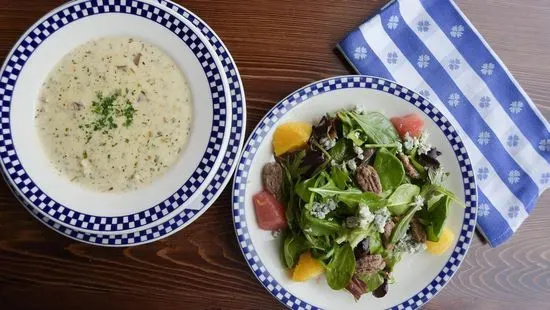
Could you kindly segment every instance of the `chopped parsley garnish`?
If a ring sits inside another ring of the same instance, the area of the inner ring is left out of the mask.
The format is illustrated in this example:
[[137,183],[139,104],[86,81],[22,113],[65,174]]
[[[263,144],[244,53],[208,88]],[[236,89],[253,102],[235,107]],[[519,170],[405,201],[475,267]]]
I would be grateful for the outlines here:
[[92,102],[92,112],[98,116],[98,118],[92,124],[94,131],[105,130],[113,129],[118,127],[114,120],[115,107],[115,103],[122,93],[118,90],[111,95],[106,97],[105,98],[101,92],[97,92],[97,100]]
[[[79,128],[84,129],[92,129],[90,130],[86,130],[88,136],[86,144],[88,143],[92,136],[92,131],[100,131],[104,134],[108,134],[110,130],[118,128],[120,123],[125,127],[132,125],[136,111],[137,111],[129,100],[118,100],[123,97],[121,89],[116,91],[106,97],[102,92],[98,92],[95,100],[92,102],[91,109],[94,119],[91,123],[80,125]],[[120,122],[118,118],[124,118]],[[129,92],[126,89],[126,94]]]
[[124,126],[127,127],[128,127],[132,124],[135,112],[136,112],[136,110],[133,106],[129,100],[127,100],[126,103],[125,107],[123,108],[122,113],[125,118]]

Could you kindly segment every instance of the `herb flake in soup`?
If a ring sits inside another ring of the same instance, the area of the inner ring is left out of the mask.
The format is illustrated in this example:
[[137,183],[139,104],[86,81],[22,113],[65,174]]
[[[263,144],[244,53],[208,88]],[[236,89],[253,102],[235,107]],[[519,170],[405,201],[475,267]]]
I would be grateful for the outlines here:
[[74,182],[98,191],[124,191],[136,189],[142,185],[149,184],[156,178],[164,174],[177,161],[189,138],[193,112],[189,86],[183,74],[172,59],[158,47],[137,39],[125,37],[111,37],[89,42],[77,48],[63,58],[50,73],[42,87],[36,113],[36,126],[47,154],[56,170]]

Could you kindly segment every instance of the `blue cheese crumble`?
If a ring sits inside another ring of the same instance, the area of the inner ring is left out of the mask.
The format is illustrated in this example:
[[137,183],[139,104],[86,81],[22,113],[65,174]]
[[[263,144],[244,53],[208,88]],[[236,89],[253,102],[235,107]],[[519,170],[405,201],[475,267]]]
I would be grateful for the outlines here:
[[411,234],[407,232],[407,234],[403,236],[404,237],[400,239],[396,245],[396,250],[400,252],[406,252],[410,254],[414,254],[421,253],[425,251],[427,247],[425,243],[422,243],[414,241]]
[[385,207],[384,208],[377,210],[374,214],[374,223],[375,227],[379,233],[384,233],[384,228],[386,224],[389,220],[391,216],[391,212]]
[[331,139],[327,137],[324,137],[320,139],[319,142],[321,145],[325,150],[329,150],[333,148],[336,144],[336,140]]
[[335,210],[337,206],[337,203],[333,200],[329,200],[325,202],[314,202],[312,206],[311,213],[314,217],[321,219],[325,219],[328,213]]

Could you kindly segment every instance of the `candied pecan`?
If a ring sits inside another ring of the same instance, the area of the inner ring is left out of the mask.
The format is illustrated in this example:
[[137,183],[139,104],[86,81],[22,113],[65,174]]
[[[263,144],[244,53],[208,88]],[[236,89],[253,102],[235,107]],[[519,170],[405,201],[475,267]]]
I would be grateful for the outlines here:
[[263,167],[262,174],[262,178],[263,184],[266,190],[273,195],[280,201],[282,197],[283,177],[283,169],[278,163],[274,162],[272,163],[268,163]]
[[420,177],[420,175],[418,172],[410,162],[408,156],[407,156],[404,154],[399,154],[399,158],[403,164],[407,175],[408,176],[413,179],[416,179]]
[[362,165],[357,168],[356,173],[356,180],[359,186],[366,192],[373,192],[379,195],[382,191],[382,187],[378,174],[375,169],[371,166],[367,165]]
[[411,222],[410,229],[413,240],[417,242],[422,243],[426,242],[427,238],[427,235],[425,230],[423,226],[417,217],[413,217],[413,218]]
[[387,266],[383,258],[379,253],[374,255],[365,255],[356,261],[356,274],[370,274],[382,270]]

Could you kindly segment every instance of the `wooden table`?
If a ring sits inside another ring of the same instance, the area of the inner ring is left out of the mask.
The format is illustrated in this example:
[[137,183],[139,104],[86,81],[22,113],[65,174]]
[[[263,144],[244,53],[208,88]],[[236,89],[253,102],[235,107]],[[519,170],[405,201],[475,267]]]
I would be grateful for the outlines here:
[[[61,236],[40,224],[18,204],[4,183],[0,181],[0,309],[280,309],[281,305],[255,280],[238,249],[233,230],[230,208],[230,191],[226,190],[211,209],[188,228],[164,240],[145,246],[121,249],[108,249],[78,243]],[[387,1],[343,0],[190,0],[180,2],[206,20],[224,40],[237,62],[246,87],[248,111],[248,133],[253,128],[265,112],[288,93],[315,80],[350,72],[333,50],[336,43]],[[494,250],[476,238],[460,270],[445,289],[424,308],[433,309],[549,309],[550,302],[550,194],[541,198],[535,211],[508,243]],[[460,6],[498,53],[547,118],[550,118],[550,31],[550,0],[456,0]],[[0,0],[0,62],[24,31],[41,16],[64,1],[58,0]]]

